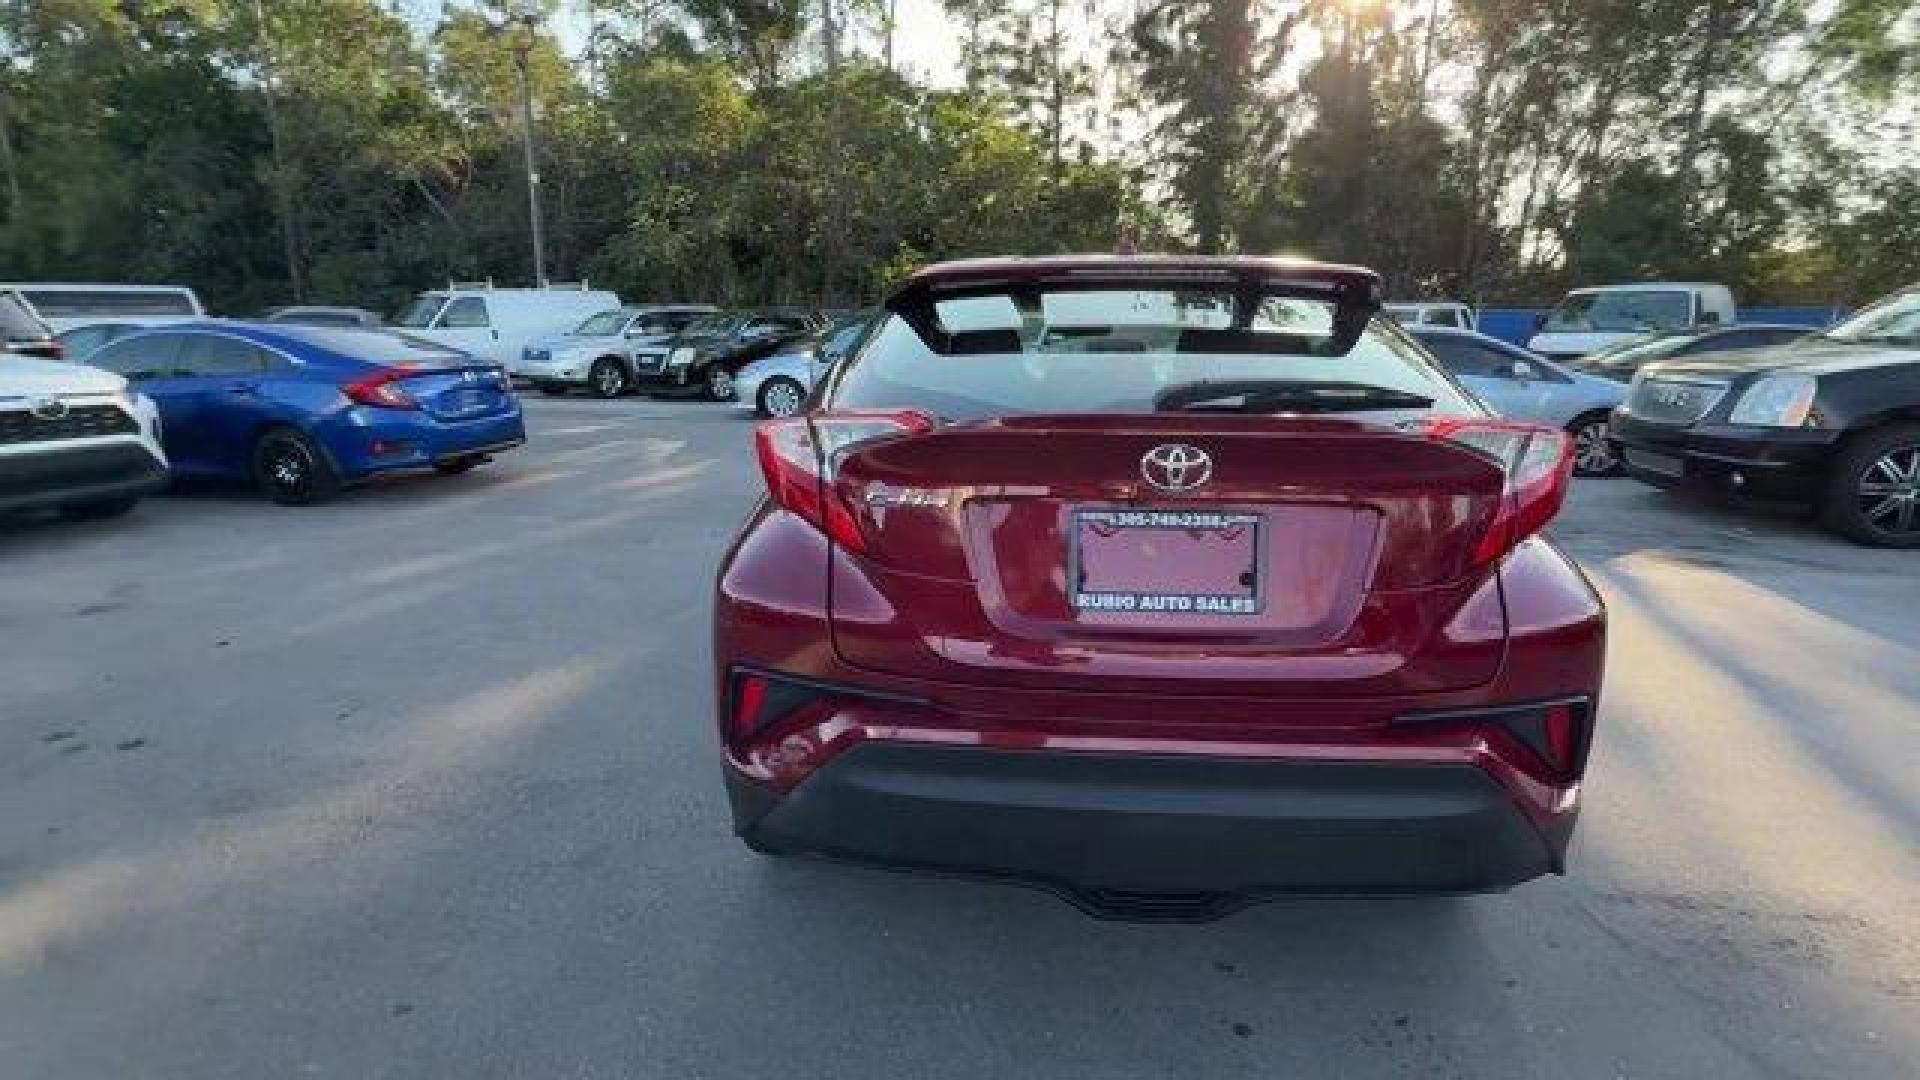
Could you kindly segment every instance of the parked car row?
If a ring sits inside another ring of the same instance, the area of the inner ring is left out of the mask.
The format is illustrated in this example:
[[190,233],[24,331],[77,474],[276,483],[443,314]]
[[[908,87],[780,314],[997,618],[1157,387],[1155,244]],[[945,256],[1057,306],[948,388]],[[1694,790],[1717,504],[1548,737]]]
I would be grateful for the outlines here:
[[549,395],[581,387],[603,399],[636,392],[667,396],[703,396],[716,402],[734,399],[738,374],[754,362],[809,341],[826,328],[826,319],[816,312],[788,308],[723,311],[704,305],[642,305],[597,313],[565,333],[536,342],[526,349],[515,372]]
[[324,501],[342,489],[387,472],[429,468],[447,474],[462,473],[526,441],[521,407],[504,369],[425,340],[395,333],[273,322],[203,321],[136,329],[99,348],[82,363],[59,363],[18,356],[0,357],[0,511],[53,507],[71,513],[119,513],[172,478],[206,477],[250,482],[272,500],[289,506]]
[[1623,453],[1626,470],[1640,480],[1666,488],[1696,487],[1788,501],[1811,507],[1825,526],[1860,543],[1893,547],[1920,548],[1920,284],[1879,301],[1829,329],[1781,347],[1657,361],[1638,368],[1623,405],[1613,413],[1611,436]]

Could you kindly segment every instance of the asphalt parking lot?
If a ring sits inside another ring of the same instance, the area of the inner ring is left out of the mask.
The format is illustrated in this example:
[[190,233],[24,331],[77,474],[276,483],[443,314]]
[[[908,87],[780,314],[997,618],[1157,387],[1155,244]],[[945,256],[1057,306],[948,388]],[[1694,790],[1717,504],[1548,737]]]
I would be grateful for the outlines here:
[[1850,547],[1790,517],[1717,510],[1620,480],[1583,481],[1555,533],[1589,570],[1613,612],[1609,684],[1572,874],[1494,898],[1286,901],[1197,927],[1104,924],[1039,891],[761,859],[729,836],[710,729],[706,633],[711,569],[758,488],[744,414],[707,404],[529,400],[530,447],[474,474],[389,481],[316,509],[285,509],[222,490],[151,500],[125,521],[0,527],[0,1076],[9,1077],[1275,1077],[1908,1077],[1920,1050],[1920,556]]

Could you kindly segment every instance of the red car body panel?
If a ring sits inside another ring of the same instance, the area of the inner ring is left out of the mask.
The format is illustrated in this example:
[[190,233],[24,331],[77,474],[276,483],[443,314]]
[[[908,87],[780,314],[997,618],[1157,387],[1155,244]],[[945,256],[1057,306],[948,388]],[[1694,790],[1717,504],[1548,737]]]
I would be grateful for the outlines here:
[[[848,663],[829,643],[830,579],[838,589],[865,573],[856,557],[834,549],[816,529],[794,515],[764,503],[748,522],[723,564],[715,599],[716,717],[729,768],[777,792],[789,791],[835,755],[869,739],[1022,748],[1322,759],[1456,762],[1481,766],[1512,792],[1517,805],[1542,829],[1568,828],[1578,807],[1579,779],[1556,778],[1530,751],[1495,726],[1396,724],[1405,717],[1463,712],[1576,696],[1598,697],[1605,660],[1605,611],[1595,591],[1568,559],[1543,538],[1529,538],[1507,556],[1480,592],[1481,601],[1504,610],[1507,634],[1494,677],[1469,688],[1367,697],[1301,697],[1143,694],[1117,684],[1101,692],[1032,689],[884,675]],[[781,672],[900,698],[891,704],[853,701],[741,743],[727,730],[730,675],[742,667]]]

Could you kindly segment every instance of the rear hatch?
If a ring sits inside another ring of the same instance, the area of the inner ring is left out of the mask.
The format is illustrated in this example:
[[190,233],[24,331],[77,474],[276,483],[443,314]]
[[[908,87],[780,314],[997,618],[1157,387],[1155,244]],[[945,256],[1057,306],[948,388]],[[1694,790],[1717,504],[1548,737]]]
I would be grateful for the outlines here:
[[1478,686],[1497,673],[1506,633],[1496,588],[1473,555],[1502,499],[1504,473],[1490,458],[1383,417],[1370,422],[1308,417],[1145,414],[1028,416],[959,424],[859,447],[841,461],[836,484],[860,517],[867,550],[833,580],[831,601],[836,648],[851,665],[904,676],[1046,688],[1288,696],[1418,693]]
[[484,418],[510,411],[513,399],[506,374],[497,366],[481,364],[450,364],[409,370],[397,383],[415,400],[426,414],[440,420],[459,421]]

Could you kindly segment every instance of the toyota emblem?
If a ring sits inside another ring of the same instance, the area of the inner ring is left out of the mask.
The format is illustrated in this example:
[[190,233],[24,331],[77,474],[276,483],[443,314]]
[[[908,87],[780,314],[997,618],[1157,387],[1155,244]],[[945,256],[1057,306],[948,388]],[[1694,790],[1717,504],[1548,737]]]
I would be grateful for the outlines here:
[[1186,444],[1170,443],[1157,446],[1143,456],[1140,467],[1142,476],[1148,483],[1161,490],[1173,492],[1192,490],[1207,482],[1211,477],[1213,465],[1210,455],[1197,447]]
[[66,402],[58,398],[44,397],[32,400],[29,404],[29,411],[34,417],[42,420],[53,421],[63,419],[68,415],[69,407]]

